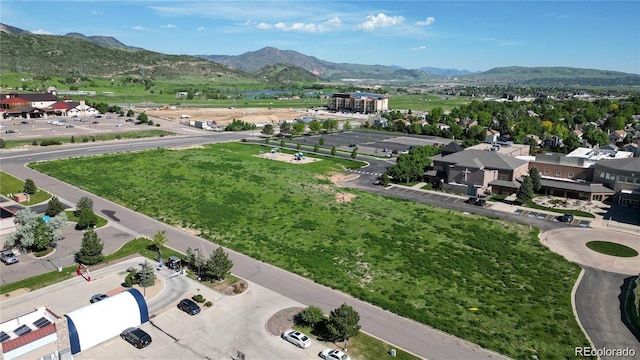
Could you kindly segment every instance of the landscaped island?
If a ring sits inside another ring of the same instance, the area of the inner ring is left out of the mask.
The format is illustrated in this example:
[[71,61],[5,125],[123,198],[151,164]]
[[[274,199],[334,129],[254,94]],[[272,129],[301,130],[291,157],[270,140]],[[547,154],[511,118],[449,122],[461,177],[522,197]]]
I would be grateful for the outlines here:
[[530,359],[534,354],[543,359],[570,357],[575,346],[589,346],[576,322],[571,307],[571,291],[580,269],[538,243],[537,230],[516,224],[368,193],[341,189],[332,183],[331,174],[343,171],[340,167],[358,167],[359,162],[337,159],[301,164],[293,164],[254,156],[271,149],[254,145],[228,143],[177,151],[162,149],[136,153],[108,155],[35,164],[33,168],[177,227],[194,230],[203,237],[253,257],[276,265],[385,308],[515,358]]

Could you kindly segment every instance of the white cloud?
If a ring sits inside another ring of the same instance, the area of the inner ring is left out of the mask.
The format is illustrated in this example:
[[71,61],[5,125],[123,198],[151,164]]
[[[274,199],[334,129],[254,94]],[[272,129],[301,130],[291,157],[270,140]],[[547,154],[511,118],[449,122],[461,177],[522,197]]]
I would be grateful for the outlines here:
[[159,27],[164,28],[176,28],[176,25],[174,24],[165,24],[167,25],[162,25]]
[[205,30],[205,27],[201,26],[197,28],[197,31],[201,31]]
[[51,35],[52,33],[46,30],[40,29],[32,31],[33,34],[44,35]]
[[132,29],[137,30],[145,30],[147,29],[141,26],[135,26],[133,27],[132,28]]
[[426,46],[419,46],[415,47],[410,47],[409,50],[411,51],[415,51],[422,50],[426,49]]
[[242,23],[236,23],[236,25],[245,26],[253,26],[257,24],[256,22],[251,20],[248,20]]
[[283,22],[279,22],[275,24],[269,24],[263,22],[255,26],[256,28],[265,30],[272,29],[278,29],[282,31],[288,31],[305,32],[314,33],[327,32],[342,26],[342,22],[340,18],[336,16],[324,22],[316,24],[317,23],[310,23],[296,22],[289,25]]
[[378,28],[384,28],[400,24],[404,22],[404,17],[400,16],[388,16],[382,13],[375,16],[371,15],[367,16],[367,20],[353,28],[357,30],[368,31],[372,31]]
[[435,18],[433,17],[428,17],[423,21],[419,21],[415,23],[415,25],[424,26],[428,26],[435,22]]
[[95,15],[103,15],[103,12],[95,10],[90,12],[92,13],[90,14]]

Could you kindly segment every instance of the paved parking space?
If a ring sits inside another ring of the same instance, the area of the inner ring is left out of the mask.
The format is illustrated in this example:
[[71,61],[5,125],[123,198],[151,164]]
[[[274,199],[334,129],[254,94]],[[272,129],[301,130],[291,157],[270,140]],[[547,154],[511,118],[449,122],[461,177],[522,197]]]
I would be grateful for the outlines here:
[[[247,291],[240,295],[226,296],[171,270],[164,269],[155,271],[161,281],[160,289],[150,290],[146,293],[151,321],[140,327],[152,336],[153,343],[145,349],[136,349],[118,336],[73,356],[77,359],[229,359],[237,357],[237,352],[241,351],[250,359],[318,359],[317,354],[326,347],[315,340],[308,349],[301,349],[269,333],[265,326],[271,316],[282,309],[306,306],[251,282]],[[87,305],[91,296],[98,293],[114,294],[123,290],[120,286],[130,266],[138,267],[144,258],[136,258],[91,272],[91,283],[78,277],[35,291],[5,297],[2,302],[1,320],[5,321],[18,315],[27,313],[40,306],[46,306],[60,316]],[[178,301],[197,293],[201,294],[215,304],[210,308],[205,308],[198,314],[191,316],[177,308]]]
[[[537,212],[518,208],[512,212],[515,215],[521,216],[525,216],[531,218],[535,218],[539,220],[542,220],[555,222],[559,222],[558,218],[561,214],[556,214]],[[567,224],[573,225],[584,228],[589,226],[591,222],[587,220],[580,219],[574,218],[574,220]]]

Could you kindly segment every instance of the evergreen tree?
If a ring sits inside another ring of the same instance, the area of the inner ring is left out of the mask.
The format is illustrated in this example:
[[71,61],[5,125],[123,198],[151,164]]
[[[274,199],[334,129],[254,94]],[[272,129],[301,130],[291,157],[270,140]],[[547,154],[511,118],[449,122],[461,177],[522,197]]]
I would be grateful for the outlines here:
[[319,141],[318,139],[318,143],[321,147],[322,146],[325,144],[325,140],[323,136],[320,136]]
[[333,146],[331,150],[331,155],[335,156],[337,152],[337,150],[335,146]]
[[57,197],[51,197],[53,198],[49,201],[48,206],[45,212],[45,214],[51,217],[53,217],[59,214],[64,211],[64,207]]
[[155,276],[154,269],[146,259],[142,265],[141,270],[137,275],[138,277],[138,282],[140,286],[145,288],[155,285]]
[[517,198],[524,201],[530,200],[532,199],[534,194],[532,181],[530,176],[524,176],[521,184],[517,192]]
[[222,247],[218,247],[212,254],[208,261],[204,265],[204,272],[205,278],[216,280],[220,280],[224,279],[226,275],[228,275],[230,271],[233,266],[233,261],[228,258],[228,254],[223,251]]
[[352,150],[351,157],[352,159],[356,159],[357,157],[357,148],[355,148]]
[[274,131],[274,128],[272,124],[266,124],[263,128],[261,132],[263,134],[267,136],[267,138],[268,138],[273,135]]
[[102,253],[104,246],[102,242],[99,238],[97,234],[93,229],[89,229],[84,233],[82,241],[80,250],[77,254],[77,258],[80,263],[87,265],[93,265],[99,263],[104,259],[104,255]]
[[541,182],[541,176],[539,170],[534,167],[529,170],[529,176],[531,177],[532,185],[534,192],[538,192],[542,187]]
[[93,211],[93,210],[87,208],[83,208],[80,212],[79,216],[78,217],[77,228],[80,229],[93,228],[97,223],[97,216]]
[[24,187],[24,193],[29,194],[34,194],[37,192],[37,188],[33,180],[31,179],[26,179]]
[[389,186],[390,182],[390,180],[389,176],[385,171],[380,178],[380,184],[383,186]]
[[320,145],[316,144],[315,143],[313,151],[317,153],[319,150],[319,146]]
[[87,209],[93,210],[93,203],[92,199],[86,196],[82,196],[78,201],[76,205],[76,209],[74,212],[75,216],[79,217],[81,210],[86,208]]
[[346,341],[350,338],[358,334],[361,327],[359,326],[360,317],[358,312],[352,307],[345,303],[338,308],[331,311],[327,326],[327,330],[334,340],[343,339]]

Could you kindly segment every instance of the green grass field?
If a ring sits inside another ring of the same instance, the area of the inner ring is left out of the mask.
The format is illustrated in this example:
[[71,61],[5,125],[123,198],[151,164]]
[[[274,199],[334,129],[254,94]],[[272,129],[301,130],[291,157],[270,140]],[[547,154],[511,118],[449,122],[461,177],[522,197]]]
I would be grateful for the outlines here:
[[[25,181],[21,180],[10,175],[4,172],[0,172],[0,193],[4,195],[11,194],[22,193],[24,190]],[[45,191],[38,189],[35,194],[30,195],[30,200],[27,202],[23,202],[22,205],[28,206],[38,204],[42,202],[47,201],[51,198],[51,194]],[[36,188],[38,185],[36,182]]]
[[[530,359],[535,353],[540,359],[572,357],[574,346],[589,346],[572,315],[570,294],[580,268],[566,261],[539,243],[536,231],[520,225],[372,194],[338,188],[327,178],[330,173],[359,165],[351,161],[330,159],[303,165],[290,164],[256,157],[258,153],[270,149],[255,145],[228,143],[180,151],[161,149],[129,154],[117,154],[31,165],[36,169],[172,225],[195,230],[203,237],[258,259],[268,262],[390,310],[515,358]],[[336,195],[347,190],[356,196],[350,202],[336,203]]]

